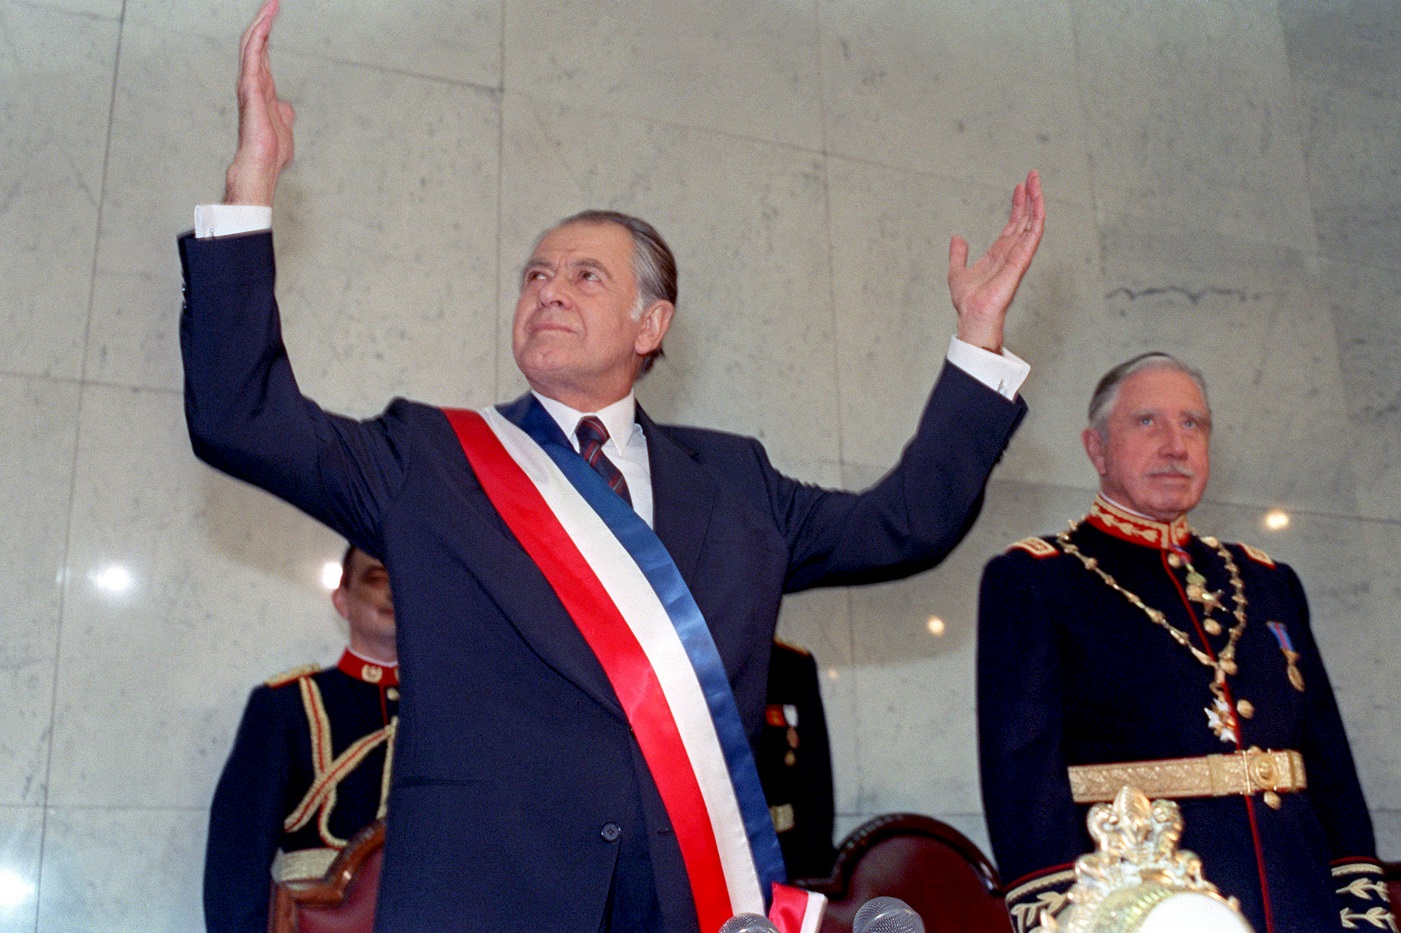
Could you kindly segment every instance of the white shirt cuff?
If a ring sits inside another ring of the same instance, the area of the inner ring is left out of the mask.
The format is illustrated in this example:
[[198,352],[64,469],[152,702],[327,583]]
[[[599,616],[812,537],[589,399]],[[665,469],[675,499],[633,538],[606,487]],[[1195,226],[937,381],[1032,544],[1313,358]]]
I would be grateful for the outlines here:
[[195,207],[194,226],[196,238],[207,238],[270,230],[272,225],[272,210],[270,206],[250,205],[208,204]]
[[1005,349],[997,354],[963,341],[955,336],[951,338],[947,356],[948,361],[985,385],[1013,402],[1030,371],[1030,364]]

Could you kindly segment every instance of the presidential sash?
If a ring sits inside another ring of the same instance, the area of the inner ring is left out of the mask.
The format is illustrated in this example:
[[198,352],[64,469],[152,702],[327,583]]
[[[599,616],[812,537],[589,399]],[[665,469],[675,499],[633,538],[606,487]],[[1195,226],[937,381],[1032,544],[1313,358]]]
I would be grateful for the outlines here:
[[491,408],[480,411],[444,410],[474,472],[492,504],[555,592],[602,666],[624,710],[676,833],[702,932],[712,933],[734,914],[764,912],[768,892],[775,891],[772,920],[786,933],[816,930],[823,899],[786,886],[781,853],[752,756],[722,662],[698,606],[661,540],[578,454],[540,403],[532,397],[519,427]]

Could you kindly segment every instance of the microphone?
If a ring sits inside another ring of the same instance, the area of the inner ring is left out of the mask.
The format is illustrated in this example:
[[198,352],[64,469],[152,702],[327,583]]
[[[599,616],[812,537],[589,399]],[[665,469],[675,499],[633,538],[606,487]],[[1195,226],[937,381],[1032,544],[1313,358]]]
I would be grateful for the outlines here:
[[853,922],[853,933],[925,933],[924,925],[918,914],[907,904],[898,898],[887,896],[871,898],[857,912]]
[[777,927],[763,915],[752,913],[744,913],[732,917],[721,926],[719,933],[778,933]]

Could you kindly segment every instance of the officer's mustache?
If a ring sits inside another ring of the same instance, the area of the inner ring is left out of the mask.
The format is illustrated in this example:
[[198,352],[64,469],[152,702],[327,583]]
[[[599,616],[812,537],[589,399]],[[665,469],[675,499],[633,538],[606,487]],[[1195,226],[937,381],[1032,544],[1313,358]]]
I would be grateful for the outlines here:
[[1179,476],[1190,479],[1195,478],[1195,472],[1185,465],[1177,463],[1169,463],[1154,469],[1150,472],[1149,476]]

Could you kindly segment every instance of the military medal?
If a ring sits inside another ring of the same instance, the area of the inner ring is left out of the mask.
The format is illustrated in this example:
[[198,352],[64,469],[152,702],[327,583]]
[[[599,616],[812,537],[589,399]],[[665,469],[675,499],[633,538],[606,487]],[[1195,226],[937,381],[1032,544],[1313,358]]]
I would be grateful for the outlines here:
[[1287,668],[1287,676],[1292,686],[1298,691],[1303,692],[1305,688],[1304,678],[1297,664],[1301,656],[1293,647],[1291,638],[1284,623],[1270,620],[1266,625],[1274,635],[1286,660]]
[[1189,560],[1184,559],[1187,571],[1185,592],[1188,599],[1201,605],[1203,610],[1203,626],[1206,632],[1213,636],[1220,635],[1223,629],[1220,624],[1212,615],[1213,611],[1223,609],[1220,591],[1212,591],[1205,588],[1206,579],[1192,565]]
[[1214,703],[1205,709],[1208,724],[1214,733],[1223,741],[1239,744],[1239,738],[1234,727],[1230,707],[1222,693],[1218,693],[1218,684],[1212,683],[1212,690],[1216,697]]
[[798,721],[798,707],[793,704],[784,704],[783,709],[784,717],[787,724],[786,739],[789,747],[785,754],[784,761],[785,765],[790,767],[795,766],[797,762],[796,751],[799,746],[799,734],[797,729]]

